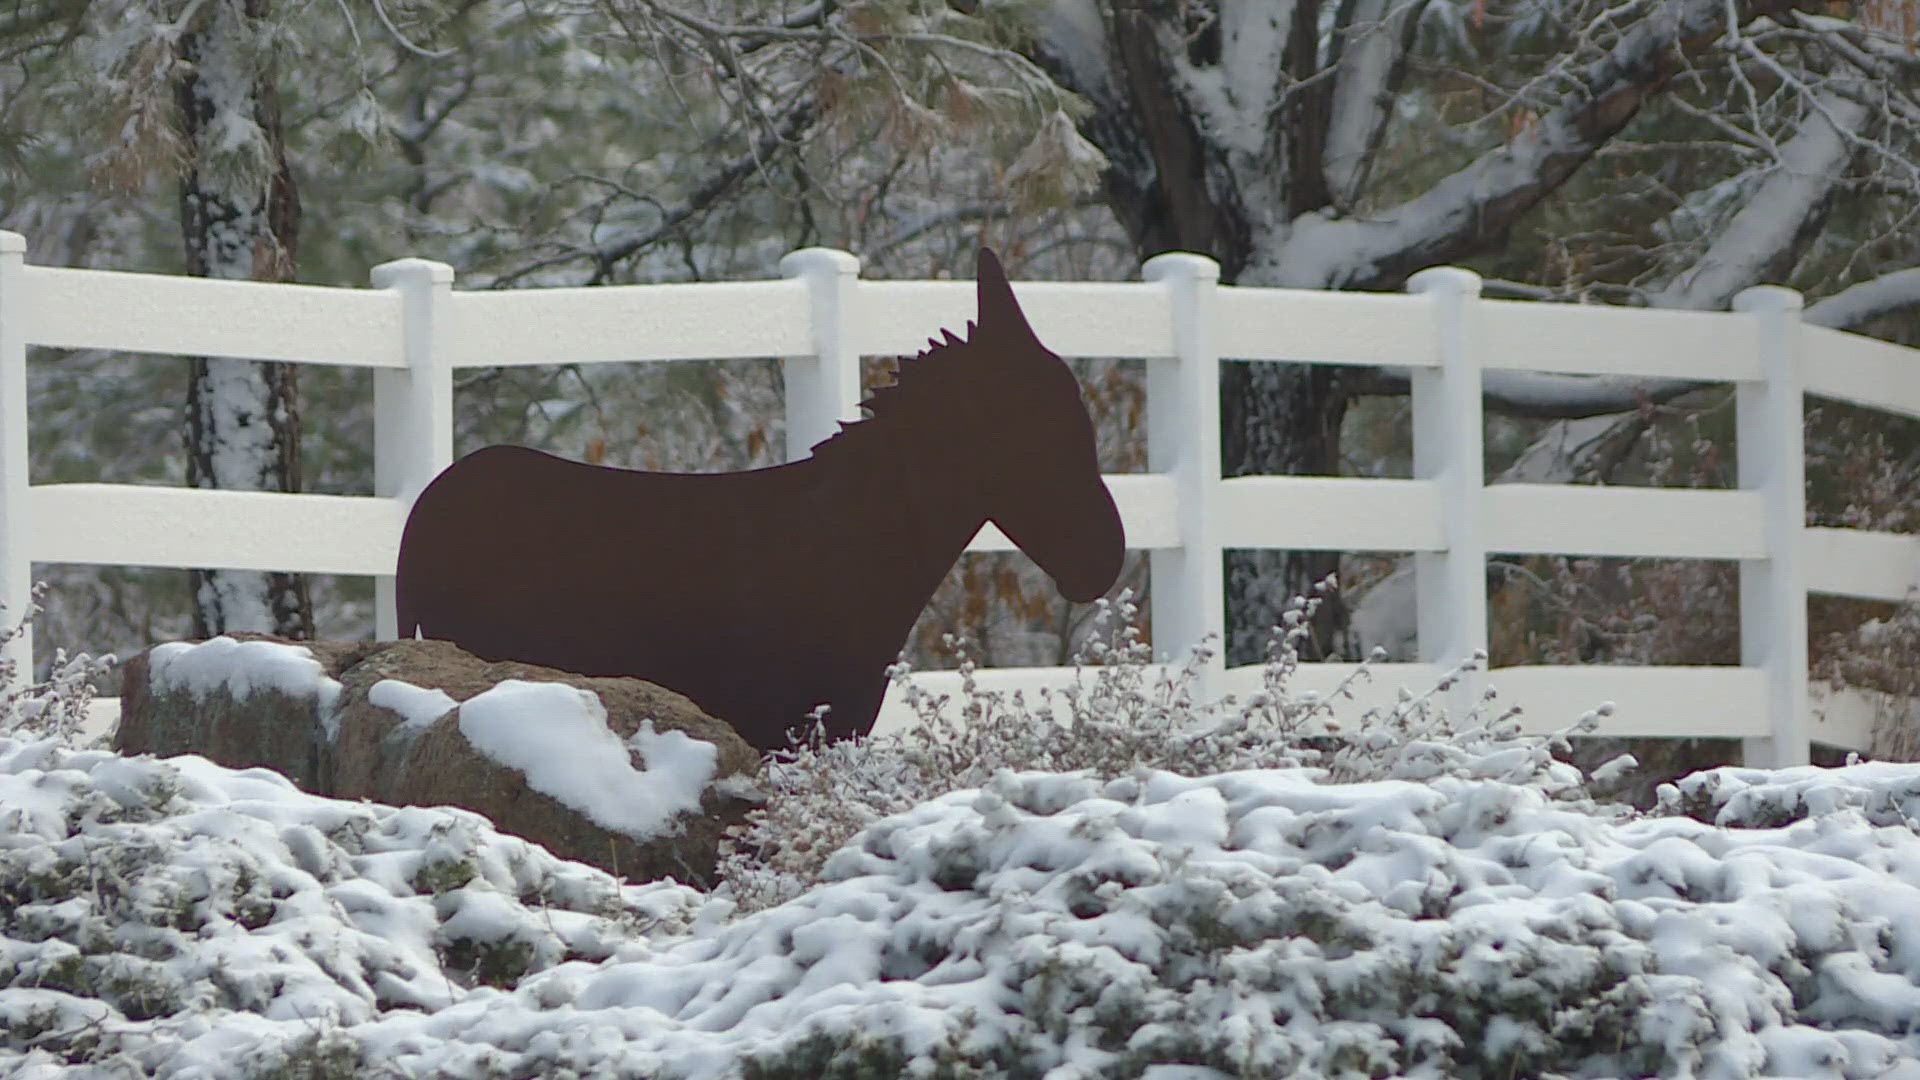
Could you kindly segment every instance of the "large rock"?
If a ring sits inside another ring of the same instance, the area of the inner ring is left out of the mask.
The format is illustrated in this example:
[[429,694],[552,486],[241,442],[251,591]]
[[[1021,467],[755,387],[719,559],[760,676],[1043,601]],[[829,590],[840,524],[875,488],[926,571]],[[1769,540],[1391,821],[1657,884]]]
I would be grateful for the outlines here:
[[265,767],[280,773],[308,792],[323,794],[329,785],[321,772],[326,726],[339,692],[338,676],[379,646],[369,643],[306,643],[296,648],[260,635],[242,634],[193,646],[169,643],[140,654],[123,664],[121,715],[112,745],[124,753],[199,754],[230,768]]
[[400,805],[452,805],[482,813],[501,827],[560,854],[640,881],[669,877],[704,887],[710,884],[720,835],[754,804],[760,755],[731,728],[678,694],[634,678],[590,678],[520,663],[486,663],[445,642],[301,643],[243,634],[196,644],[172,643],[147,651],[125,665],[121,720],[113,746],[122,753],[198,754],[231,768],[270,767],[311,793]]

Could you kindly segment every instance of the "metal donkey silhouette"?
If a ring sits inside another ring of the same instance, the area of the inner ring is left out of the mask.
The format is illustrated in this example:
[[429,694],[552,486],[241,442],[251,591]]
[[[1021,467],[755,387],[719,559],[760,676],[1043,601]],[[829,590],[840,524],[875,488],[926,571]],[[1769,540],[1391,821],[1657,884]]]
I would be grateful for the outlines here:
[[1093,427],[1071,371],[1033,333],[994,254],[982,248],[977,278],[979,320],[962,340],[947,331],[865,402],[872,418],[846,424],[802,462],[727,474],[670,474],[594,466],[511,445],[486,447],[449,466],[418,496],[401,539],[396,588],[401,635],[452,641],[481,659],[522,661],[591,676],[635,676],[682,693],[763,751],[787,746],[789,731],[823,703],[828,738],[870,733],[887,685],[885,674],[927,601],[983,523],[990,520],[1047,572],[1067,599],[1086,603],[1104,594],[1118,578],[1125,547],[1122,523],[1097,465]]

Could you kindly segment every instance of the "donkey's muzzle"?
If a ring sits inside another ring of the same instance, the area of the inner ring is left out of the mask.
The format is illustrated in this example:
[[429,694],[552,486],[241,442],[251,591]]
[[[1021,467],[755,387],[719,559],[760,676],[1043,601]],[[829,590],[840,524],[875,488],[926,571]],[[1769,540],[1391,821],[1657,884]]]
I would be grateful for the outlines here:
[[1091,526],[1080,533],[1082,538],[1068,558],[1049,571],[1058,589],[1065,598],[1076,603],[1088,603],[1105,595],[1118,582],[1126,552],[1125,538],[1120,516],[1110,497],[1102,497],[1099,505],[1087,515],[1093,519],[1085,524]]

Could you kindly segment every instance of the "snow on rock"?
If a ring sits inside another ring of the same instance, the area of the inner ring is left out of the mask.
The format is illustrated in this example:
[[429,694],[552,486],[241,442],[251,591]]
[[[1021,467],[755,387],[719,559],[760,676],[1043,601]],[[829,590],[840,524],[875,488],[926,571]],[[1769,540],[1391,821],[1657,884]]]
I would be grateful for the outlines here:
[[297,699],[314,698],[332,733],[333,715],[343,686],[326,674],[325,668],[306,647],[261,640],[240,641],[223,635],[198,643],[174,642],[157,645],[149,651],[150,684],[154,691],[185,690],[199,700],[221,688],[237,701],[257,692],[272,691]]
[[[700,796],[716,773],[719,748],[678,731],[656,732],[650,720],[625,744],[608,726],[605,708],[596,694],[563,684],[506,680],[466,701],[460,706],[459,730],[476,750],[494,761],[523,773],[528,786],[586,815],[602,827],[642,838],[661,834],[677,814],[701,812]],[[640,752],[647,768],[636,771],[626,750],[629,744]]]
[[[600,826],[640,837],[659,835],[678,814],[701,812],[700,797],[718,768],[718,748],[677,731],[657,732],[650,721],[625,744],[608,726],[605,707],[595,693],[563,684],[507,680],[460,704],[442,691],[385,678],[369,689],[368,702],[402,715],[402,731],[416,733],[458,706],[460,731],[476,750],[498,763],[523,772],[529,786],[588,816]],[[151,680],[155,691],[184,689],[199,699],[220,688],[237,700],[266,689],[297,698],[314,698],[330,738],[337,733],[337,705],[342,689],[307,648],[267,641],[239,641],[223,635],[202,643],[167,643],[151,649]],[[638,750],[647,768],[634,769],[627,746]]]
[[56,1075],[68,1060],[93,1063],[102,1075],[237,1076],[272,1070],[289,1045],[401,1010],[439,1010],[563,961],[644,955],[648,927],[683,927],[704,898],[670,881],[635,888],[496,831],[480,816],[452,809],[397,808],[311,797],[268,770],[230,771],[193,756],[158,761],[0,738],[0,1076]]
[[[1073,1077],[1822,1077],[1920,1080],[1920,766],[1714,771],[1669,789],[1669,803],[1693,816],[1644,816],[1551,798],[1537,788],[1463,777],[1332,785],[1315,769],[1248,771],[1193,779],[1147,769],[1108,784],[1075,774],[1009,774],[878,821],[828,862],[826,881],[789,903],[740,918],[678,886],[630,889],[492,833],[469,814],[337,803],[298,794],[273,775],[0,741],[0,1073],[54,1076],[68,1056],[168,1077],[380,1072],[402,1076],[629,1075],[669,1078],[990,1075]],[[676,935],[647,938],[637,929],[657,919]]]
[[369,704],[390,710],[402,716],[402,731],[415,733],[427,727],[458,706],[457,702],[442,690],[419,687],[396,679],[385,679],[373,684],[368,693]]

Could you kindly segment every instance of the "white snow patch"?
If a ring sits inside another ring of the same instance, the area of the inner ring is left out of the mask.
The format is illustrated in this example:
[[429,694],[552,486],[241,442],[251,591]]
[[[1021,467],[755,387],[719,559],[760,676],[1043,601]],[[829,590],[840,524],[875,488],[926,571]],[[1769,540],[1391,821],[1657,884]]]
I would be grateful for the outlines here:
[[170,642],[156,646],[149,652],[149,682],[156,691],[185,690],[198,701],[221,689],[237,701],[258,692],[276,692],[292,698],[313,698],[331,737],[337,724],[336,706],[342,689],[306,647],[267,641],[239,641],[224,635],[199,643]]
[[1278,102],[1278,93],[1286,81],[1283,59],[1293,30],[1294,0],[1279,0],[1273,3],[1222,5],[1219,16],[1222,41],[1219,65],[1226,109],[1235,122],[1234,142],[1246,153],[1257,156],[1266,143],[1272,113]]
[[459,705],[442,690],[423,688],[395,679],[385,679],[377,683],[368,691],[369,704],[398,713],[403,719],[400,731],[414,733],[425,729]]
[[[680,812],[699,812],[701,794],[716,772],[718,747],[676,731],[657,733],[650,720],[625,744],[607,725],[606,710],[596,694],[563,684],[507,680],[465,702],[460,709],[460,731],[477,750],[494,761],[523,772],[529,786],[581,812],[603,827],[641,838],[659,835]],[[637,749],[647,763],[643,770],[633,768],[628,748]]]
[[1860,141],[1860,132],[1874,114],[1868,105],[1851,97],[1863,89],[1857,82],[1848,87],[1823,92],[1812,97],[1795,136],[1779,148],[1779,160],[1720,229],[1703,255],[1683,273],[1677,275],[1654,301],[1656,306],[1716,308],[1730,301],[1740,289],[1767,279],[1768,267],[1792,248],[1796,236],[1845,173]]
[[1802,318],[1809,324],[1839,329],[1857,329],[1862,323],[1896,308],[1909,306],[1920,293],[1920,266],[1891,272],[1853,285],[1808,306]]
[[1046,47],[1062,60],[1071,74],[1075,87],[1091,97],[1104,100],[1114,97],[1113,78],[1109,68],[1104,16],[1095,0],[1052,0],[1036,10],[1038,28]]

